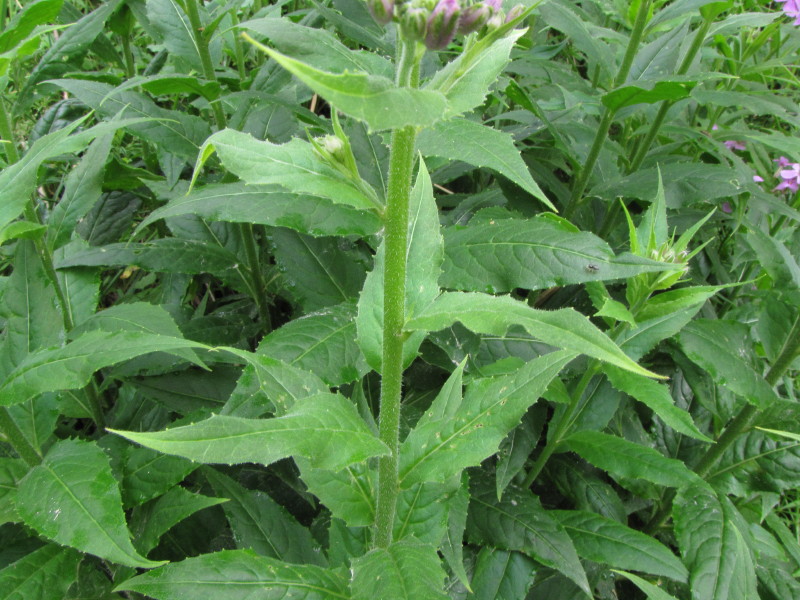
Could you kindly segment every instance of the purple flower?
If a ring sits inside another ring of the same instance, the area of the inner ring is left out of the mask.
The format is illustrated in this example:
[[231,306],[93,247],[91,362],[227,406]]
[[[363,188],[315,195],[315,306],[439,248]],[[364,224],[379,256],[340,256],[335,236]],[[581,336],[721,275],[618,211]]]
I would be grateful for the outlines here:
[[461,11],[458,0],[439,0],[429,17],[427,23],[427,28],[425,38],[425,44],[428,49],[435,50],[440,50],[446,47],[452,41],[455,36]]
[[465,35],[477,31],[482,28],[493,14],[495,10],[485,2],[480,2],[464,9],[458,22],[458,34]]
[[732,207],[730,203],[726,201],[721,204],[721,211],[727,214],[731,214],[733,211]]
[[510,10],[506,16],[505,23],[509,23],[519,17],[525,11],[525,7],[522,5],[516,5]]
[[778,163],[778,166],[782,168],[789,166],[791,163],[786,157],[782,156],[777,159],[773,159],[773,163],[774,162]]
[[726,147],[730,150],[738,150],[742,151],[746,149],[745,143],[740,141],[730,140],[723,142]]
[[780,191],[788,189],[796,193],[800,187],[800,163],[787,163],[788,169],[779,169],[778,174],[782,180],[774,189],[773,191]]
[[[738,150],[742,151],[746,150],[745,142],[738,141],[734,140],[727,140],[722,143],[730,150]],[[718,125],[714,124],[712,127],[712,131],[719,130]]]
[[759,183],[764,182],[764,179],[758,175],[753,175],[753,180],[754,182]]
[[774,0],[777,2],[784,4],[783,9],[784,14],[789,17],[795,19],[793,24],[800,26],[800,2],[797,0]]
[[367,7],[371,15],[376,22],[381,25],[386,25],[392,20],[394,13],[394,0],[367,0]]

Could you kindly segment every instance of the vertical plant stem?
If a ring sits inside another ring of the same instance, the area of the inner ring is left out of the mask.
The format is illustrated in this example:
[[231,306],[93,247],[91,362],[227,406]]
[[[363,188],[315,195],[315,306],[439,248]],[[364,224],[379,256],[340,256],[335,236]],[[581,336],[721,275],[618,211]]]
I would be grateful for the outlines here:
[[[407,243],[410,194],[414,161],[414,149],[417,132],[416,127],[403,127],[392,132],[385,226],[385,245],[382,370],[379,429],[380,439],[390,448],[391,454],[380,458],[374,543],[376,547],[386,547],[391,543],[393,526],[399,489],[398,468],[400,410],[402,393],[403,353],[405,313],[405,286],[407,263]],[[402,44],[397,68],[396,83],[400,86],[417,87],[419,75],[416,42],[399,42]]]
[[[271,320],[265,282],[263,276],[259,259],[258,247],[254,234],[253,225],[245,223],[238,225],[239,232],[244,244],[248,263],[248,269],[254,294],[254,298],[263,327],[266,332],[271,331]],[[211,57],[207,38],[203,32],[203,26],[200,18],[197,0],[186,0],[185,5],[194,38],[202,64],[204,77],[209,81],[217,82],[216,73]],[[213,99],[210,103],[218,130],[224,129],[227,125],[227,120],[218,97]]]
[[4,150],[8,164],[12,164],[18,162],[20,158],[17,148],[14,134],[8,111],[7,111],[4,100],[0,96],[0,136],[4,141]]
[[[578,176],[573,187],[570,199],[564,211],[564,218],[570,219],[581,200],[593,170],[601,149],[608,135],[609,128],[612,122],[616,111],[605,106],[594,140],[585,163]],[[642,38],[652,0],[642,0],[638,10],[625,55],[613,83],[613,88],[621,86],[626,80],[642,39]]]
[[0,407],[0,433],[26,463],[32,467],[41,463],[42,458],[38,452],[31,444],[12,418],[6,407]]
[[[652,122],[650,127],[643,141],[638,147],[636,154],[632,158],[628,172],[634,172],[639,169],[645,158],[663,123],[667,113],[674,103],[673,101],[663,101],[655,118]],[[692,44],[676,72],[680,76],[685,75],[693,62],[697,54],[702,47],[709,29],[712,23],[712,19],[706,19],[696,32]]]
[[[634,173],[640,168],[657,136],[670,108],[674,105],[674,101],[663,101],[645,137],[637,144],[626,173]],[[676,75],[685,75],[703,44],[705,40],[713,19],[705,19],[702,25],[696,30],[692,44],[683,59],[677,70]],[[605,238],[614,227],[621,210],[620,205],[615,202],[610,207],[598,232],[599,237]]]
[[[203,25],[201,21],[197,4],[197,0],[186,0],[185,4],[194,39],[202,65],[204,77],[209,81],[216,82],[216,74],[210,53],[208,41],[203,31]],[[215,97],[210,103],[218,129],[224,129],[227,123],[225,115],[218,97]]]
[[129,35],[118,36],[122,45],[126,74],[127,78],[133,78],[136,74],[136,70],[130,37]]
[[259,248],[255,238],[253,225],[249,223],[243,223],[238,225],[244,245],[248,263],[248,269],[251,277],[255,298],[256,304],[262,324],[262,328],[265,333],[272,331],[272,323],[266,289],[266,285],[261,268],[261,264],[259,258]]
[[570,396],[570,403],[554,425],[554,429],[542,451],[528,473],[523,484],[524,488],[530,487],[541,472],[550,458],[556,451],[567,434],[580,410],[582,397],[593,377],[599,372],[600,364],[597,360],[592,360]]
[[[730,422],[713,446],[708,449],[705,454],[693,469],[700,477],[706,478],[727,449],[743,434],[752,429],[759,415],[759,408],[751,404],[746,404]],[[792,362],[800,353],[800,315],[799,313],[778,356],[765,377],[768,384],[773,387],[788,369]],[[652,532],[662,525],[670,516],[675,493],[671,491],[663,501],[659,510],[653,517],[647,527],[645,531]]]

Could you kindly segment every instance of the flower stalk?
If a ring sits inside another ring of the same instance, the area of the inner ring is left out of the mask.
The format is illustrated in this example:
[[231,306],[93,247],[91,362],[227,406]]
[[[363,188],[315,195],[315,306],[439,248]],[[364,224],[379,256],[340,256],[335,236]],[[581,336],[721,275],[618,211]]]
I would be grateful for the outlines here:
[[[374,542],[375,547],[386,547],[391,543],[393,526],[399,489],[398,474],[400,411],[402,393],[403,353],[405,313],[405,287],[407,264],[407,245],[410,197],[414,160],[414,151],[417,129],[410,126],[395,130],[392,134],[385,222],[385,246],[382,367],[379,431],[380,438],[391,450],[390,454],[381,458],[379,464],[377,501]],[[402,40],[396,74],[396,85],[408,87],[419,87],[419,42]]]

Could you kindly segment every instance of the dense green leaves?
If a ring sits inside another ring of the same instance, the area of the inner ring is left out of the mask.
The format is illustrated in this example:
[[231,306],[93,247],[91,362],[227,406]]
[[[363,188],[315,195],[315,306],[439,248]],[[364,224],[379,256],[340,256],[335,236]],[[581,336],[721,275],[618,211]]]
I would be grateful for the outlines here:
[[571,537],[579,556],[619,568],[633,570],[668,577],[680,581],[687,580],[687,572],[680,560],[671,553],[669,549],[647,535],[629,528],[618,522],[587,511],[552,511],[550,514],[557,519]]
[[310,565],[294,565],[258,555],[249,550],[229,550],[196,557],[153,570],[129,580],[118,586],[119,590],[138,592],[159,600],[177,600],[189,594],[198,600],[218,600],[223,597],[233,600],[245,600],[257,596],[266,600],[278,600],[289,595],[300,600],[330,600],[348,598],[347,581],[341,573]]
[[559,571],[577,585],[589,598],[592,594],[584,571],[570,537],[561,525],[543,508],[539,499],[528,491],[511,488],[505,493],[502,501],[497,500],[493,486],[485,485],[473,490],[467,527],[467,538],[474,543],[488,544],[502,549],[520,551],[542,564]]
[[138,554],[131,543],[123,512],[118,485],[112,473],[108,458],[99,447],[89,442],[74,440],[64,440],[55,445],[47,454],[42,464],[32,469],[20,483],[17,499],[18,510],[24,522],[42,535],[55,541],[124,565],[135,567],[152,567],[162,563],[150,561]]
[[184,339],[162,335],[130,331],[111,332],[90,331],[63,347],[43,349],[29,354],[7,377],[0,386],[1,403],[5,405],[17,404],[44,392],[79,388],[85,385],[95,371],[131,358],[154,352],[176,352],[180,355],[182,350],[204,346]]
[[787,6],[725,1],[543,2],[526,8],[461,6],[458,34],[442,31],[451,5],[410,4],[355,0],[269,2],[1,0],[0,16],[0,597],[27,600],[80,600],[130,596],[160,599],[452,600],[593,599],[785,600],[799,598],[800,548],[796,540],[800,453],[797,437],[798,260],[798,97],[792,69],[800,38]]
[[690,574],[690,581],[693,597],[704,600],[757,598],[753,563],[750,551],[742,541],[742,535],[748,534],[739,529],[744,522],[727,499],[718,497],[710,487],[702,483],[696,483],[681,490],[678,495],[673,512],[679,545]]
[[519,288],[537,290],[559,285],[618,279],[646,271],[664,269],[658,263],[630,255],[616,256],[605,242],[590,233],[580,232],[565,222],[541,217],[534,219],[500,219],[462,227],[452,227],[444,230],[445,260],[440,284],[447,288],[495,293],[504,293]]
[[653,375],[632,361],[608,338],[584,317],[571,309],[563,309],[556,311],[543,311],[534,309],[509,297],[498,297],[474,293],[445,293],[440,296],[418,316],[405,324],[408,329],[436,330],[443,329],[458,321],[475,332],[502,336],[514,325],[522,326],[533,336],[543,342],[572,351],[583,353],[640,374]]
[[660,485],[677,487],[695,481],[696,477],[681,461],[665,457],[655,450],[615,436],[595,431],[582,431],[572,434],[566,441],[567,446],[590,463],[607,471],[611,474],[627,479],[643,479]]
[[379,597],[395,598],[399,600],[445,600],[448,596],[443,593],[445,573],[434,547],[411,541],[399,541],[386,548],[379,548],[353,561],[352,574],[353,600],[369,600]]
[[[344,204],[336,204],[319,196],[290,194],[280,187],[236,184],[216,184],[193,190],[190,194],[171,197],[168,204],[154,211],[139,225],[140,229],[158,220],[181,215],[192,214],[214,221],[260,224],[290,228],[313,235],[365,235],[375,233],[379,227],[379,221],[372,213],[355,210]],[[281,185],[287,180],[281,177]]]
[[365,122],[372,130],[381,130],[404,127],[409,125],[418,126],[430,125],[444,116],[446,100],[442,93],[432,90],[421,90],[395,86],[390,79],[365,73],[349,73],[335,74],[320,70],[276,51],[264,45],[253,42],[265,53],[338,109],[348,115]]
[[73,583],[77,575],[77,566],[82,556],[76,551],[64,548],[56,544],[48,544],[23,557],[0,571],[0,593],[6,600],[63,600],[68,589]]
[[475,465],[495,452],[505,435],[518,424],[525,411],[544,391],[550,382],[575,355],[564,351],[549,354],[532,361],[511,375],[477,381],[470,387],[462,400],[444,409],[438,405],[448,400],[440,397],[412,431],[401,446],[399,475],[401,487],[407,487],[420,481],[443,481],[460,473],[461,469]]
[[314,466],[335,470],[386,452],[385,446],[370,432],[349,401],[337,395],[319,394],[297,401],[285,415],[269,419],[249,419],[219,415],[200,422],[159,432],[112,431],[142,445],[167,453],[182,456],[198,462],[230,464],[246,462],[256,462],[266,465],[290,456],[301,456],[309,459]]

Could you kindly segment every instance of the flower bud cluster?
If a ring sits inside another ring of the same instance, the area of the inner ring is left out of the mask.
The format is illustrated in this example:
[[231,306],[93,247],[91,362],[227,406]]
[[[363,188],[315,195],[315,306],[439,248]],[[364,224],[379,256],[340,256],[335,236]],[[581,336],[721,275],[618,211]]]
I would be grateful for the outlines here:
[[502,10],[502,0],[366,0],[368,10],[377,23],[385,25],[393,21],[397,22],[404,39],[422,41],[428,49],[435,50],[444,49],[458,35],[465,35],[487,29],[493,29],[517,17],[525,10],[522,5],[512,8],[507,15]]
[[687,274],[689,270],[688,259],[689,254],[687,250],[675,251],[670,242],[666,242],[659,248],[655,248],[650,251],[650,258],[662,262],[674,263],[677,269],[665,271],[655,274],[656,280],[650,288],[654,291],[668,289],[677,283],[681,278]]

